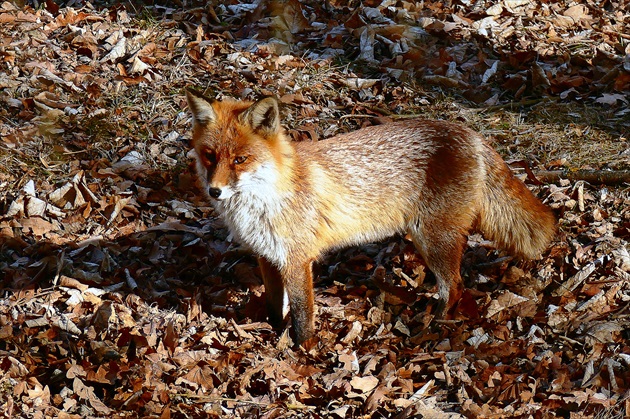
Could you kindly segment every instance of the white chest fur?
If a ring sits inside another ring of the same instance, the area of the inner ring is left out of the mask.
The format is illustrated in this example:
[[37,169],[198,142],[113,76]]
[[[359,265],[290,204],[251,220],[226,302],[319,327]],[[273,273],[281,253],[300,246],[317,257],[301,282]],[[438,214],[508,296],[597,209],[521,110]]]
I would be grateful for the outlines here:
[[277,231],[274,222],[278,222],[286,197],[279,193],[276,186],[279,175],[277,169],[273,163],[265,163],[252,172],[244,172],[233,187],[234,193],[230,198],[216,202],[215,206],[225,221],[230,231],[239,242],[249,247],[257,254],[265,257],[271,262],[280,267],[285,265],[288,252],[284,241]]

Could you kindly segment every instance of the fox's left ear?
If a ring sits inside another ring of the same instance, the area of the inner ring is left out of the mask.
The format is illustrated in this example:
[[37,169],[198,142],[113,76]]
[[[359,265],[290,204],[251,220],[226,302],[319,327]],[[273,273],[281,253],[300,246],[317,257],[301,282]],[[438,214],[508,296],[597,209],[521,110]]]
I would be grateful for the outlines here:
[[279,109],[277,99],[269,97],[256,102],[252,105],[239,116],[241,122],[248,125],[256,132],[264,136],[270,136],[276,134],[280,131],[280,124]]

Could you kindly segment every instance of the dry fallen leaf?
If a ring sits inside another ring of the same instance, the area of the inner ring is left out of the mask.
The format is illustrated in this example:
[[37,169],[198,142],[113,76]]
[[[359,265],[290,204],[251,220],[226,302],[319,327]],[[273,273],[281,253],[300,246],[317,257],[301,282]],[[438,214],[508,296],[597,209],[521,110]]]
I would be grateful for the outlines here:
[[373,376],[367,376],[363,377],[354,377],[350,382],[350,384],[354,390],[358,391],[362,393],[367,393],[374,389],[379,383],[378,378]]
[[526,298],[518,295],[508,291],[505,291],[498,296],[496,300],[492,300],[487,310],[487,315],[491,317],[502,311],[514,306],[529,300]]

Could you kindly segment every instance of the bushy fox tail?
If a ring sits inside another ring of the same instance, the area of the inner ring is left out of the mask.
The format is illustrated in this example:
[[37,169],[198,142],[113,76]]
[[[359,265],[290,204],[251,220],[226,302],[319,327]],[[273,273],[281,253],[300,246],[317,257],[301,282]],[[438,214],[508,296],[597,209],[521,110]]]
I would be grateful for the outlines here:
[[522,182],[516,178],[501,157],[489,146],[485,144],[486,150],[484,154],[487,174],[485,188],[479,220],[479,228],[486,237],[496,242],[498,246],[513,255],[532,259],[538,257],[546,249],[556,232],[556,220],[551,210],[540,202]]

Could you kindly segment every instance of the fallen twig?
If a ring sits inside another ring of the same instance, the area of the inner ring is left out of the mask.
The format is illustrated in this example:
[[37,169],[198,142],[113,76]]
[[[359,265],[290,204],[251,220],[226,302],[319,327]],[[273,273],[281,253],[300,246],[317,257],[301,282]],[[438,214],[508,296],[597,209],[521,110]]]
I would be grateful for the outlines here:
[[624,183],[630,183],[630,170],[602,170],[580,169],[563,169],[565,170],[542,171],[537,171],[536,176],[538,180],[544,183],[553,183],[557,182],[561,179],[568,179],[572,181],[582,180],[591,184],[597,184],[616,185]]

